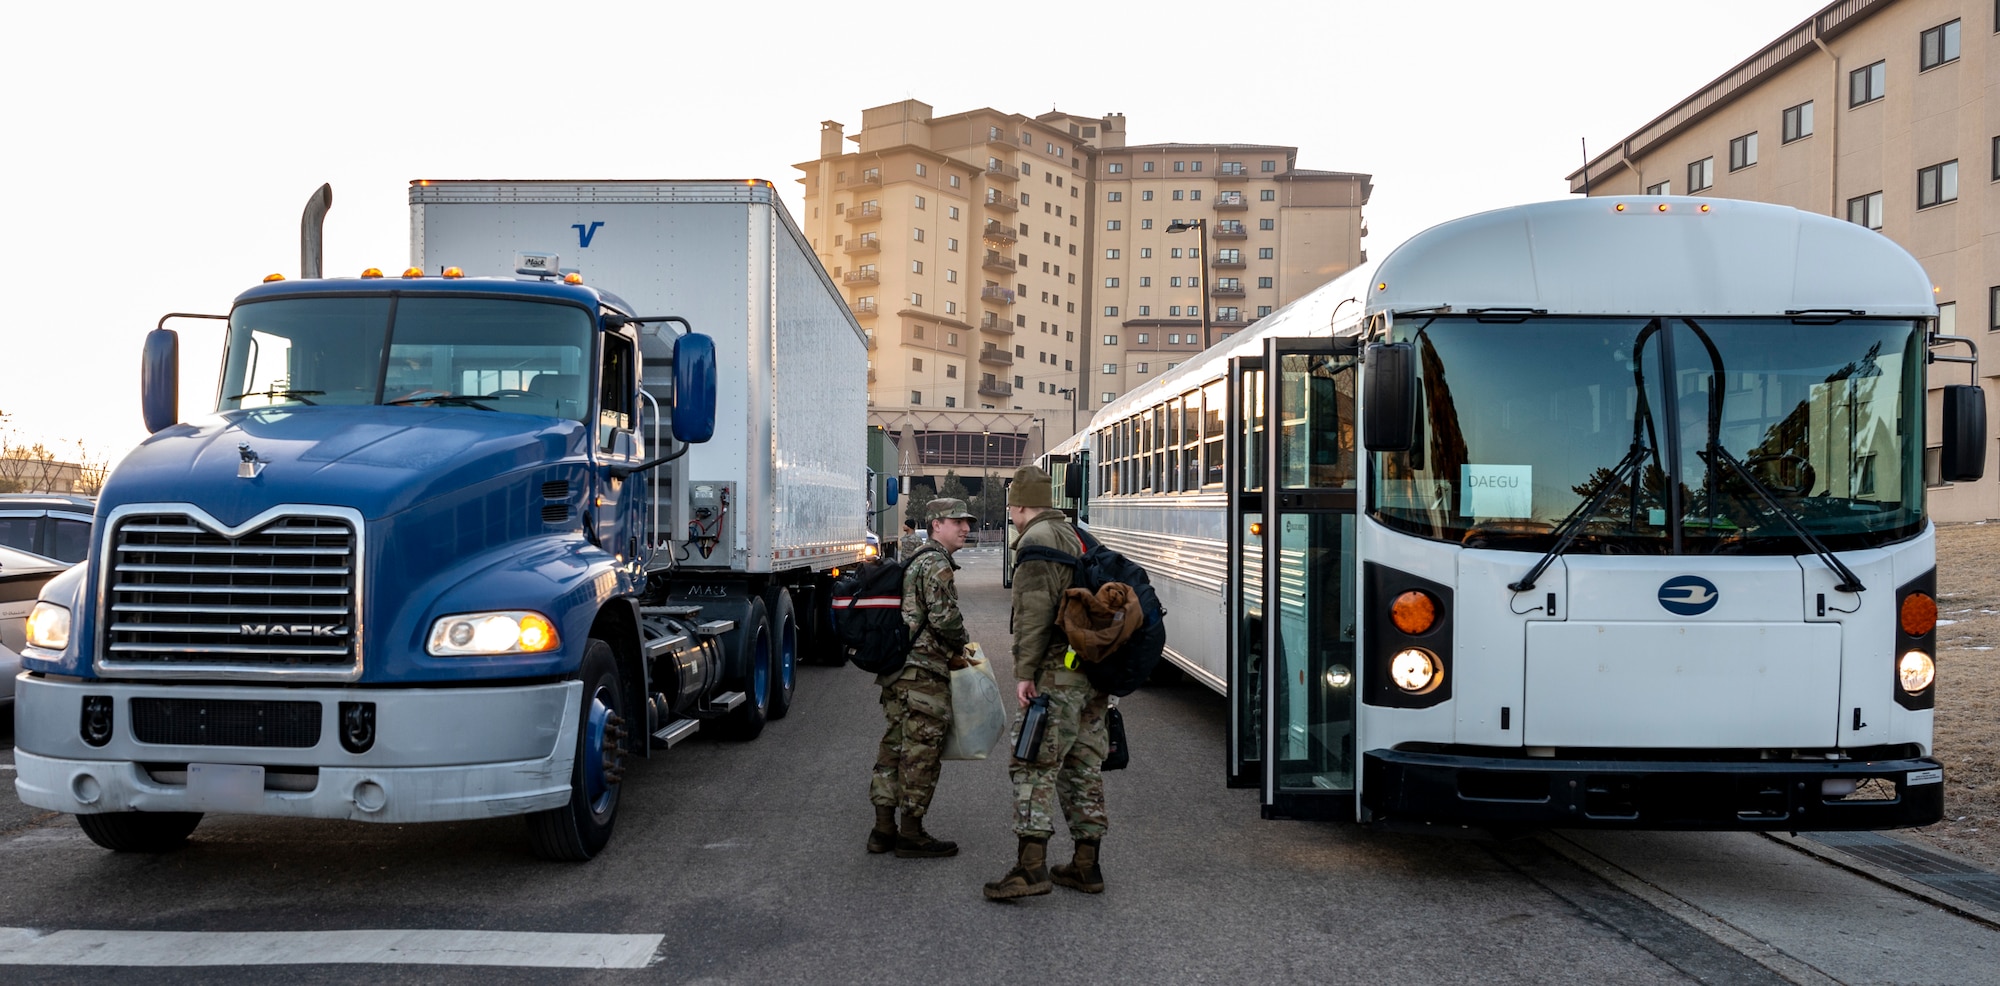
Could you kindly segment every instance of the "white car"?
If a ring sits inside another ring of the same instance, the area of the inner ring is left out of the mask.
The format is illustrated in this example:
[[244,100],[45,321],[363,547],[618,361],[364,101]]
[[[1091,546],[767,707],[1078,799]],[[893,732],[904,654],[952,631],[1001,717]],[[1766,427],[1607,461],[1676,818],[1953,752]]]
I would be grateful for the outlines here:
[[0,709],[12,709],[15,679],[21,668],[20,652],[25,643],[25,621],[44,583],[72,566],[58,560],[6,547],[0,545]]

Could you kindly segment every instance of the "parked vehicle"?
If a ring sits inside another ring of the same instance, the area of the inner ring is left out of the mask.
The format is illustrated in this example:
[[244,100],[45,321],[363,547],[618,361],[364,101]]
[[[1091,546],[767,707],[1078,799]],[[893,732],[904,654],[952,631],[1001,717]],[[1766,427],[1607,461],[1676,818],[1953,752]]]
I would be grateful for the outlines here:
[[0,494],[0,545],[72,564],[84,560],[88,550],[94,510],[94,498],[64,494]]
[[[319,280],[318,225],[332,194],[324,187],[307,208],[304,280],[269,279],[235,300],[228,322],[217,414],[177,424],[176,336],[163,327],[147,339],[143,379],[149,440],[117,466],[102,491],[93,560],[50,583],[34,613],[19,686],[16,789],[27,804],[74,813],[90,838],[115,851],[175,848],[209,811],[398,823],[524,814],[537,853],[586,860],[609,843],[629,762],[708,729],[747,740],[790,709],[799,654],[832,647],[828,571],[864,554],[864,390],[819,383],[865,378],[865,337],[766,181],[608,183],[415,182],[411,189],[413,265],[399,277]],[[578,272],[547,247],[575,241]],[[633,291],[624,298],[593,286],[597,278]]]
[[42,587],[69,566],[59,561],[0,545],[0,709],[12,708],[14,696],[14,679],[20,670],[20,651],[24,645],[25,622]]

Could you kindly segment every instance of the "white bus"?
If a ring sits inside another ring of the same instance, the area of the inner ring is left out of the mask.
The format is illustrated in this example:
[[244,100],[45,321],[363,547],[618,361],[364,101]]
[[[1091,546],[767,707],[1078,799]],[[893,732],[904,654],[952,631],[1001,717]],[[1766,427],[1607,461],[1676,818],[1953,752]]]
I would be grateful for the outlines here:
[[1941,767],[1931,754],[1936,609],[1934,535],[1924,507],[1927,484],[1976,479],[1983,468],[1984,400],[1976,386],[1928,387],[1928,364],[1977,360],[1933,350],[1969,341],[1938,335],[1932,286],[1916,260],[1888,239],[1859,226],[1770,204],[1684,197],[1587,198],[1502,209],[1443,224],[1260,321],[1102,409],[1088,431],[1051,451],[1047,462],[1095,534],[1149,569],[1168,616],[1171,662],[1229,698],[1228,781],[1261,789],[1264,816],[1514,826],[1820,830],[1919,826],[1942,817]]

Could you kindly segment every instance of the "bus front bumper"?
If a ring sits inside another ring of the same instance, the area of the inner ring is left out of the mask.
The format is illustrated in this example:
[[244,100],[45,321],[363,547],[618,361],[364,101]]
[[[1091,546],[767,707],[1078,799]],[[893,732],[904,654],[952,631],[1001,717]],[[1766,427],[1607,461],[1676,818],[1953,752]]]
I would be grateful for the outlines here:
[[1884,829],[1928,825],[1943,817],[1942,767],[1929,757],[1866,761],[1657,761],[1493,758],[1438,753],[1377,750],[1364,754],[1362,805],[1369,820],[1476,825],[1485,827],[1823,831]]

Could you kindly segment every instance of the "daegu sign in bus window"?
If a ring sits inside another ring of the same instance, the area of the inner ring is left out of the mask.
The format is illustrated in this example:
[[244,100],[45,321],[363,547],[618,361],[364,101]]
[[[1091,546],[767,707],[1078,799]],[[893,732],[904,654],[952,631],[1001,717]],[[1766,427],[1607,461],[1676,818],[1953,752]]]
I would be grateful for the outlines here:
[[1532,505],[1531,478],[1532,467],[1528,465],[1500,465],[1466,464],[1461,466],[1461,516],[1509,519],[1525,519],[1530,517]]

